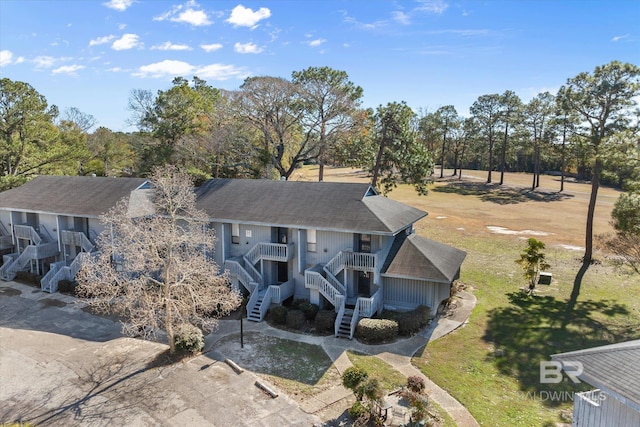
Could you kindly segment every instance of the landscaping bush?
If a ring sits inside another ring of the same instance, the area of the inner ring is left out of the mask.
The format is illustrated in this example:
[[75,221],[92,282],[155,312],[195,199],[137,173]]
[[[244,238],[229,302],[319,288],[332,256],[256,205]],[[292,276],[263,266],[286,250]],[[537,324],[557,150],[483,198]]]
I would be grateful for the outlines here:
[[174,342],[177,350],[182,352],[195,354],[202,350],[204,346],[204,337],[202,332],[197,326],[186,323],[177,326],[174,332]]
[[21,282],[27,284],[40,286],[40,281],[43,276],[33,273],[26,271],[17,271],[16,274],[15,281]]
[[403,336],[411,336],[418,332],[427,325],[430,319],[430,311],[428,307],[420,306],[411,311],[400,313],[395,318],[398,324],[398,333]]
[[387,319],[376,319],[364,318],[359,321],[355,333],[356,338],[360,339],[368,343],[377,343],[390,341],[397,337],[398,333],[398,322]]
[[310,321],[313,321],[319,311],[319,309],[318,305],[305,301],[298,305],[298,309],[302,311],[304,314],[306,319]]
[[[358,395],[357,391],[358,387],[368,378],[367,372],[363,369],[355,366],[351,366],[345,370],[342,376],[342,383],[344,387],[353,391]],[[360,394],[357,399],[361,399],[361,395]]]
[[77,282],[69,280],[60,280],[58,283],[58,291],[64,293],[74,293],[77,285]]
[[301,329],[305,323],[306,319],[305,314],[300,310],[292,310],[287,313],[286,318],[286,324],[288,328],[295,329]]
[[349,412],[349,414],[352,419],[356,420],[368,413],[368,410],[361,401],[357,401],[350,407]]
[[273,306],[269,311],[269,317],[271,321],[275,324],[283,325],[286,323],[288,310],[285,306]]
[[315,317],[315,325],[316,331],[320,333],[325,332],[333,332],[335,323],[336,315],[335,310],[320,310]]
[[416,376],[409,376],[407,379],[407,388],[413,392],[416,393],[423,393],[425,389],[425,383],[422,377]]

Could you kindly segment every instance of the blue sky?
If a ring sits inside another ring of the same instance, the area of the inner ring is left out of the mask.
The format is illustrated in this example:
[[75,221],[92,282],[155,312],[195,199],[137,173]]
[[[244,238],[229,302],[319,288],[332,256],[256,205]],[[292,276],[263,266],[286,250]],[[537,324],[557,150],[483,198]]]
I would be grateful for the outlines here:
[[614,60],[640,65],[640,0],[539,0],[481,1],[459,0],[384,1],[310,0],[243,1],[85,0],[61,1],[0,0],[0,77],[27,82],[62,111],[72,106],[97,118],[98,125],[121,131],[135,131],[126,122],[131,115],[126,107],[131,89],[166,90],[175,76],[200,77],[216,88],[237,89],[246,77],[264,75],[291,78],[291,73],[312,66],[326,66],[347,72],[351,81],[364,89],[363,105],[369,108],[395,101],[405,101],[416,111],[432,111],[444,105],[454,105],[460,115],[468,116],[471,104],[481,95],[514,90],[525,102],[544,90],[554,93],[569,78]]

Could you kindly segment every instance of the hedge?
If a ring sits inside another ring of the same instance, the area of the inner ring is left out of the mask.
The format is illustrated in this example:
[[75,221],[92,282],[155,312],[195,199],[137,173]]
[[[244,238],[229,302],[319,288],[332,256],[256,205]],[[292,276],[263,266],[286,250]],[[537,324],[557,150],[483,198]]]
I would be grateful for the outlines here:
[[368,343],[377,343],[391,341],[397,337],[398,333],[398,322],[387,319],[377,319],[363,318],[358,323],[355,333],[356,338],[360,339]]

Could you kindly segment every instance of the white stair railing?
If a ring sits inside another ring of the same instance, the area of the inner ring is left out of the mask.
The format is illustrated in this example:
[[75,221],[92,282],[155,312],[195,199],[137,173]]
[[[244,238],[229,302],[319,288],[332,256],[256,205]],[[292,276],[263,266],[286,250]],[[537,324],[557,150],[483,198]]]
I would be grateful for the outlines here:
[[243,257],[244,261],[245,270],[249,273],[253,280],[261,285],[265,284],[264,283],[262,274],[254,267],[254,263],[250,263],[252,262],[245,257],[247,256]]
[[4,264],[0,269],[0,278],[6,281],[12,281],[16,276],[17,272],[22,270],[32,259],[35,259],[37,252],[36,245],[28,245],[25,249],[14,261],[9,264]]
[[359,297],[357,300],[356,306],[361,313],[361,317],[372,317],[382,306],[382,292],[383,291],[379,290],[374,293],[374,295],[368,298],[363,297]]
[[344,295],[337,289],[318,272],[311,270],[305,270],[305,287],[312,289],[318,289],[321,294],[338,309],[341,299],[344,300]]
[[229,271],[229,274],[236,277],[240,283],[244,286],[247,291],[252,292],[258,284],[248,272],[244,269],[240,263],[234,260],[225,260],[225,269]]
[[53,286],[57,291],[57,281],[54,283],[53,279],[60,269],[66,266],[66,261],[60,261],[58,262],[51,263],[49,271],[45,275],[40,282],[41,286],[41,290],[45,292],[56,292],[51,290]]
[[268,287],[264,295],[261,303],[259,308],[260,314],[260,321],[262,321],[270,307],[272,300],[272,286]]
[[40,235],[43,235],[45,238],[46,242],[53,242],[57,240],[52,236],[52,235],[44,224],[40,224],[39,227]]
[[360,313],[359,306],[357,303],[356,305],[353,312],[350,324],[350,332],[349,339],[352,339],[360,317]]
[[345,304],[345,300],[343,296],[342,295],[340,300],[339,298],[340,304],[341,305],[334,305],[336,309],[337,310],[338,310],[336,318],[334,325],[334,333],[335,337],[339,337],[339,330],[342,320],[344,316],[346,307]]
[[16,239],[22,239],[29,240],[33,244],[39,244],[43,241],[41,237],[36,231],[33,227],[26,225],[14,225],[14,232]]

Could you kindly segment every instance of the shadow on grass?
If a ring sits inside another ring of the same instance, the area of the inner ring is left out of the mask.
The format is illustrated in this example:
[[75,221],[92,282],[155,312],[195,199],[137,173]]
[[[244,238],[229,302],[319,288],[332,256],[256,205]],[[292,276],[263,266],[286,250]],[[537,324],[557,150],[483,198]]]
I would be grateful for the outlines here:
[[532,191],[527,188],[520,188],[473,182],[450,182],[445,185],[434,188],[432,191],[446,193],[453,193],[468,196],[470,195],[479,197],[481,201],[494,203],[502,205],[522,203],[528,201],[550,202],[559,201],[573,197],[572,195],[556,192]]
[[[521,391],[535,393],[551,391],[583,391],[591,388],[585,384],[575,386],[571,381],[558,384],[541,384],[539,362],[545,360],[551,360],[549,355],[639,338],[638,324],[629,324],[624,316],[629,314],[626,306],[613,301],[578,301],[571,312],[567,312],[567,302],[550,296],[528,296],[521,292],[514,292],[508,295],[510,302],[508,306],[494,309],[489,312],[489,318],[484,340],[493,343],[497,351],[487,355],[488,360],[492,361],[500,372],[518,379]],[[556,406],[561,402],[550,400],[544,402],[549,406]]]

